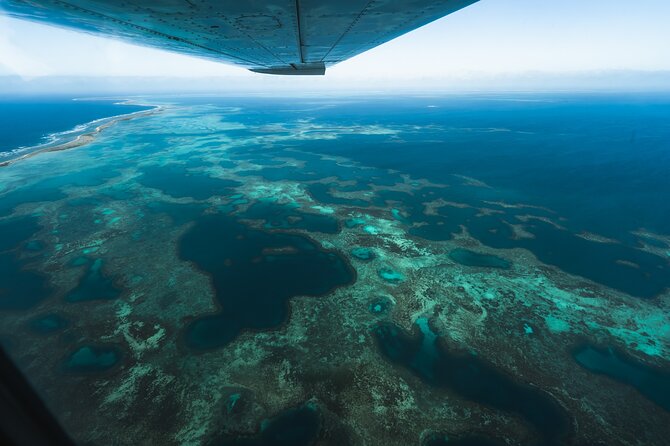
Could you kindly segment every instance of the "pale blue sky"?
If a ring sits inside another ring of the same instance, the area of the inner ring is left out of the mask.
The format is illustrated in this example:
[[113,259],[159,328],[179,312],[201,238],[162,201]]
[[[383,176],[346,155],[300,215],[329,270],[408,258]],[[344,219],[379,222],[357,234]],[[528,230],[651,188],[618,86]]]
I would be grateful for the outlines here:
[[[666,0],[506,0],[483,0],[478,3],[343,63],[330,69],[325,82],[354,81],[358,79],[406,80],[437,79],[466,79],[472,77],[500,77],[539,72],[559,73],[598,72],[613,70],[670,71],[670,1]],[[202,77],[211,76],[254,79],[259,77],[240,68],[136,46],[66,30],[0,17],[0,73],[28,77],[58,75],[108,76],[153,76]]]

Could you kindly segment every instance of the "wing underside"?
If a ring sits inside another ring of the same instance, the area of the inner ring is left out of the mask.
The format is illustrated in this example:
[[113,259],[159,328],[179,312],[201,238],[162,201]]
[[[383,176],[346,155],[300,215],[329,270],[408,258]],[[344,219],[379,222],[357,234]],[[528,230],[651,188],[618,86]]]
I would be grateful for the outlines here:
[[236,64],[256,72],[272,74],[324,74],[326,67],[331,66],[471,4],[478,0],[197,0],[145,0],[133,1],[111,0],[0,0],[0,8],[12,16],[114,37],[139,44]]

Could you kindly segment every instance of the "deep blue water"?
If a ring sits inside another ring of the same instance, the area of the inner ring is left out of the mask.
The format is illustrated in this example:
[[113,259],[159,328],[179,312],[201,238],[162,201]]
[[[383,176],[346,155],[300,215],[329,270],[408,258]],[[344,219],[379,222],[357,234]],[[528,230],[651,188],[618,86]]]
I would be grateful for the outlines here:
[[446,388],[463,397],[491,407],[517,414],[534,427],[541,440],[538,444],[546,445],[559,444],[569,429],[569,418],[559,404],[545,393],[534,388],[516,382],[473,354],[455,354],[438,345],[438,338],[432,331],[427,320],[420,318],[417,322],[419,335],[411,336],[392,323],[382,323],[374,329],[374,334],[385,358],[406,368],[430,385],[439,388]]
[[[271,152],[260,146],[254,156],[253,149],[231,150],[231,157],[293,156],[295,149],[314,154],[301,156],[305,166],[268,166],[262,170],[241,173],[274,181],[286,179],[310,181],[329,176],[354,183],[347,190],[370,191],[370,185],[398,180],[380,169],[394,169],[402,173],[451,185],[445,189],[425,187],[419,194],[391,191],[376,192],[374,204],[399,209],[402,222],[421,224],[407,229],[410,233],[431,240],[448,240],[464,223],[472,236],[494,248],[525,248],[550,265],[638,297],[653,298],[670,285],[669,245],[660,256],[639,250],[643,243],[659,243],[634,235],[632,231],[643,230],[670,235],[670,126],[670,95],[604,95],[510,94],[430,97],[321,99],[215,98],[184,100],[195,103],[203,102],[243,108],[243,113],[234,114],[229,120],[244,124],[247,128],[225,132],[230,137],[248,138],[250,130],[269,125],[282,126],[286,135],[315,123],[315,132],[336,128],[337,138],[299,139],[273,144]],[[366,207],[361,200],[334,197],[330,186],[316,183],[305,186],[313,197],[322,202]],[[506,222],[516,223],[527,214],[550,219],[566,229],[562,230],[538,219],[525,223],[534,238],[516,239]],[[444,207],[435,215],[424,215],[423,202],[438,198],[469,204],[470,208]],[[357,170],[320,159],[318,155],[339,155],[378,170]],[[586,231],[615,240],[617,244],[597,243],[576,236]],[[472,187],[457,175],[467,175],[485,183],[491,187]],[[502,208],[488,202],[501,202],[545,207]],[[478,215],[478,207],[494,208],[504,215]],[[395,132],[374,134],[375,128]]]
[[95,100],[75,101],[70,98],[54,97],[24,98],[0,97],[0,153],[8,152],[20,147],[29,147],[46,142],[45,137],[52,134],[70,130],[78,126],[95,120],[145,110],[151,107],[132,105],[120,105],[111,100]]
[[23,242],[29,240],[39,229],[36,217],[22,217],[14,220],[0,221],[0,284],[0,310],[25,310],[32,307],[44,299],[53,291],[48,284],[46,277],[34,271],[25,269],[26,260],[19,260],[17,254],[13,250]]
[[194,262],[197,266],[211,275],[217,299],[221,308],[217,314],[201,317],[195,320],[186,330],[186,342],[190,347],[200,350],[225,346],[244,330],[259,330],[280,326],[288,316],[287,300],[296,295],[320,296],[338,287],[355,281],[355,274],[343,259],[334,252],[322,251],[313,241],[298,235],[252,230],[229,217],[215,216],[205,216],[197,219],[195,225],[180,239],[179,252],[180,258]]
[[507,269],[510,268],[511,264],[508,260],[501,258],[497,256],[479,253],[468,249],[456,248],[449,253],[449,257],[454,261],[462,265],[483,267]]
[[[582,96],[530,97],[540,102],[520,102],[504,97],[499,100],[448,98],[435,100],[436,108],[420,109],[421,103],[410,101],[385,108],[382,103],[367,111],[381,124],[392,123],[401,117],[404,123],[424,126],[420,132],[396,147],[370,145],[370,150],[360,151],[348,144],[337,145],[339,154],[377,165],[409,172],[419,176],[438,180],[450,173],[473,176],[496,188],[508,190],[509,196],[549,207],[570,218],[606,235],[615,236],[626,230],[641,227],[670,233],[670,203],[664,199],[670,189],[670,178],[667,174],[670,164],[670,97],[660,98]],[[429,130],[430,124],[452,127],[453,131]]]
[[[402,98],[391,97],[322,100],[329,107],[315,107],[315,100],[292,100],[288,106],[286,99],[228,98],[219,100],[227,106],[245,107],[245,114],[233,117],[250,125],[273,123],[290,123],[298,119],[311,119],[323,126],[334,125],[404,127],[400,143],[387,144],[388,135],[371,136],[354,133],[329,141],[293,141],[292,145],[323,153],[339,155],[359,161],[364,165],[395,169],[439,182],[452,174],[467,175],[481,180],[503,192],[509,201],[521,201],[549,207],[575,223],[607,236],[617,237],[639,227],[670,234],[670,200],[666,199],[670,190],[670,95],[522,94]],[[482,198],[501,198],[483,188],[479,193]],[[211,98],[188,100],[195,102],[217,102]]]
[[223,195],[230,192],[230,188],[240,184],[234,181],[217,179],[201,175],[190,175],[184,166],[180,165],[168,165],[157,167],[146,167],[142,169],[143,174],[139,181],[146,186],[154,188],[160,189],[167,194],[177,198],[188,197],[192,197],[196,199],[205,199],[215,195]]
[[63,365],[66,372],[79,374],[103,372],[112,368],[118,363],[122,355],[116,348],[109,346],[83,346],[70,354]]
[[78,302],[102,299],[115,299],[120,296],[121,290],[116,287],[112,278],[105,276],[103,269],[104,264],[101,259],[89,260],[84,258],[81,260],[87,260],[87,268],[85,273],[82,277],[77,287],[75,288],[65,296],[65,300],[69,302]]

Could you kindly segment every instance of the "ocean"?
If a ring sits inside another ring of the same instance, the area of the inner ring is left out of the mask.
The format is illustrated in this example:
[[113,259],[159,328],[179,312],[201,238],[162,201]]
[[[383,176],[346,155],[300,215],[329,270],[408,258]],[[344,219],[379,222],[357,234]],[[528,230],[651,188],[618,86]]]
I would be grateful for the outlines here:
[[[105,444],[112,434],[119,444],[290,445],[524,445],[665,444],[670,428],[670,94],[477,93],[471,94],[316,97],[157,96],[141,102],[162,106],[154,113],[118,122],[96,134],[92,142],[70,150],[40,153],[0,168],[0,340],[77,443]],[[38,143],[47,135],[141,107],[102,102],[44,98],[0,104],[15,124],[0,127],[0,146],[12,148]]]
[[75,137],[83,130],[87,129],[89,123],[120,115],[149,109],[150,107],[127,104],[121,104],[116,100],[92,99],[79,100],[69,97],[16,97],[6,96],[0,98],[0,157],[7,157],[10,152],[56,141],[63,142]]

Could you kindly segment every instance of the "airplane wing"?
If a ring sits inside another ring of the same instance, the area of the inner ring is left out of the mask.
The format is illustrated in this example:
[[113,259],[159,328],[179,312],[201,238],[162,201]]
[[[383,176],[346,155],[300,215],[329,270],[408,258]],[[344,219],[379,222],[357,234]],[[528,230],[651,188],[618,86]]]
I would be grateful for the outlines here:
[[271,74],[324,74],[326,67],[331,66],[471,4],[478,0],[8,0],[0,0],[0,9],[11,16],[118,38],[134,43],[240,65],[255,72]]

